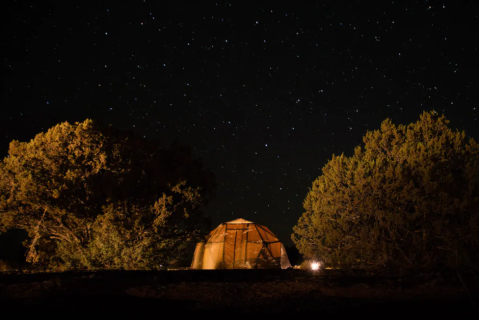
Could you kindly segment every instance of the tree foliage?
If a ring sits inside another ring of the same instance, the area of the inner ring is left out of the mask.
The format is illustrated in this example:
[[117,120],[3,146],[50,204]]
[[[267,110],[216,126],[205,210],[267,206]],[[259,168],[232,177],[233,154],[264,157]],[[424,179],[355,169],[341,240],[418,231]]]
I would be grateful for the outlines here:
[[201,161],[192,157],[191,150],[176,143],[165,149],[157,142],[140,139],[129,133],[98,125],[89,119],[81,123],[62,123],[37,136],[29,142],[11,141],[8,156],[0,164],[0,231],[17,228],[26,230],[30,235],[28,257],[29,261],[65,267],[112,268],[156,268],[160,265],[178,262],[184,249],[197,235],[205,220],[202,216],[201,209],[212,195],[216,184],[214,175],[208,170],[203,169]]
[[383,122],[379,130],[368,132],[363,139],[365,146],[356,148],[352,157],[335,156],[324,166],[322,175],[315,180],[303,203],[305,211],[295,227],[292,237],[301,253],[310,258],[318,258],[330,265],[346,268],[369,267],[377,268],[388,267],[411,268],[438,267],[465,268],[479,266],[479,145],[472,139],[467,139],[465,133],[451,130],[448,126],[449,121],[433,112],[424,112],[416,123],[406,125],[395,125],[388,119]]

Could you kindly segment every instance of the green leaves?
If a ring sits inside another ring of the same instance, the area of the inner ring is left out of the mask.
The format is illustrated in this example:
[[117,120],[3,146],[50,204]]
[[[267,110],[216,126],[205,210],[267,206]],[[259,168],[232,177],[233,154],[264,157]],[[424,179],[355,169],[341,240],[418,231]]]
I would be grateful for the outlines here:
[[[62,123],[37,136],[29,142],[11,141],[9,155],[0,164],[0,230],[15,228],[25,229],[34,241],[33,245],[38,262],[64,267],[111,268],[153,268],[157,264],[166,264],[156,247],[172,248],[171,254],[189,239],[193,239],[204,220],[200,208],[206,204],[216,185],[214,175],[203,167],[201,161],[192,157],[191,150],[176,143],[165,149],[157,142],[137,138],[130,134],[99,126],[89,119],[81,123]],[[182,237],[185,233],[192,237]]]
[[305,212],[294,228],[293,239],[301,253],[311,258],[320,258],[331,265],[345,267],[386,267],[478,266],[479,261],[477,257],[479,241],[478,233],[479,195],[479,148],[473,139],[466,140],[464,132],[454,132],[447,127],[448,121],[434,112],[424,112],[417,123],[395,126],[390,120],[385,120],[379,130],[368,132],[364,138],[364,148],[357,147],[352,157],[333,157],[323,169],[323,174],[315,181],[304,202]]

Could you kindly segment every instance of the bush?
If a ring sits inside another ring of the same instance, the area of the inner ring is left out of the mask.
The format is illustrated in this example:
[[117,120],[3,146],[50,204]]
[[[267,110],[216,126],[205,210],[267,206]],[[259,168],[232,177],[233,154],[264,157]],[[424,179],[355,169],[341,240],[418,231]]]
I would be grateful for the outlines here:
[[0,261],[0,272],[8,272],[15,271],[17,268],[17,266],[13,263],[9,261],[1,260]]

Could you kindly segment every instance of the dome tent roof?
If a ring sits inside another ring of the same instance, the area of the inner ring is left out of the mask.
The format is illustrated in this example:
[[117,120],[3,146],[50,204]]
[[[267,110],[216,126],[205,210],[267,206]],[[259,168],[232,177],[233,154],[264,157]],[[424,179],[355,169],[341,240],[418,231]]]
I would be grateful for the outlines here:
[[225,223],[230,224],[238,224],[249,223],[253,223],[255,222],[248,221],[244,219],[240,218],[235,220],[233,220]]

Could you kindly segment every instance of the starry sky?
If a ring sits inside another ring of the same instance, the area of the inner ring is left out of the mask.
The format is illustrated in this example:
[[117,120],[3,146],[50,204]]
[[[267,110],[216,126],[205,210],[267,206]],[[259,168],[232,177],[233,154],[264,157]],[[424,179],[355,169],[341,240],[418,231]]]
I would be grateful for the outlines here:
[[418,119],[423,110],[435,110],[446,115],[452,126],[479,140],[478,115],[478,58],[479,36],[477,32],[479,9],[475,1],[458,1],[454,4],[437,1],[322,1],[308,5],[293,1],[272,5],[249,2],[203,2],[193,5],[176,2],[142,0],[120,5],[120,1],[98,1],[86,4],[76,1],[9,1],[4,11],[1,42],[2,66],[2,88],[0,100],[0,154],[5,157],[11,140],[30,141],[36,134],[64,121],[73,122],[93,118],[151,139],[160,139],[167,145],[175,139],[192,146],[196,155],[218,176],[217,198],[205,209],[215,225],[240,217],[267,225],[288,245],[293,228],[303,211],[302,204],[309,187],[333,154],[351,155],[367,130],[377,129],[385,118],[391,118],[393,122],[406,124]]

